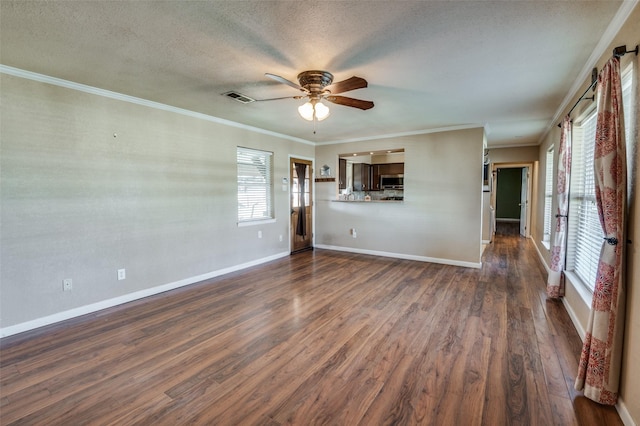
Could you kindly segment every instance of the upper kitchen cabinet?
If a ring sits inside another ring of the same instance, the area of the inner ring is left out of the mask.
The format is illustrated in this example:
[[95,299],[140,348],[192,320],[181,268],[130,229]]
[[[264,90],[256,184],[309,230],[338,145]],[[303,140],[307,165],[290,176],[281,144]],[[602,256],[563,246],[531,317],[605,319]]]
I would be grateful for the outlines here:
[[339,162],[339,167],[338,180],[339,188],[340,190],[348,188],[347,187],[347,160],[340,157]]
[[367,191],[371,190],[371,165],[364,163],[353,163],[353,191]]

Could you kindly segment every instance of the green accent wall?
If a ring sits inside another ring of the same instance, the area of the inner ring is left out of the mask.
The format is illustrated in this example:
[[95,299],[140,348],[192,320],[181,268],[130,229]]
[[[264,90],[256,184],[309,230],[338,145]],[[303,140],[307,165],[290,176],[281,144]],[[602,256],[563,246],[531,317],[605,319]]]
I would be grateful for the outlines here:
[[520,206],[522,179],[522,168],[502,168],[498,170],[496,204],[496,219],[520,219]]

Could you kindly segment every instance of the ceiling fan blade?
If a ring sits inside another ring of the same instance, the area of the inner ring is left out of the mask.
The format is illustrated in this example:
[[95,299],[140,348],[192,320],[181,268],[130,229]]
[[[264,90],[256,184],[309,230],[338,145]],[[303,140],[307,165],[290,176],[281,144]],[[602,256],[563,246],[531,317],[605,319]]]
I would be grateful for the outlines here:
[[365,88],[369,85],[365,79],[358,77],[354,76],[350,78],[336,83],[335,83],[328,87],[328,89],[332,94],[336,94],[362,88]]
[[341,96],[335,96],[331,95],[326,97],[326,100],[336,104],[357,108],[364,110],[370,109],[374,107],[374,103],[372,101],[368,101]]
[[280,76],[273,74],[269,73],[265,73],[265,76],[273,79],[278,82],[288,85],[294,88],[306,93],[307,91],[302,87],[297,84],[290,81]]

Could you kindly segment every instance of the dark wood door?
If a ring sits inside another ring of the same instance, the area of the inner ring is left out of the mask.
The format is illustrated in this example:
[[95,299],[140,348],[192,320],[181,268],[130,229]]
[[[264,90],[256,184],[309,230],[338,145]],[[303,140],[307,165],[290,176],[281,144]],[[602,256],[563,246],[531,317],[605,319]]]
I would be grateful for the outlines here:
[[[291,196],[290,202],[291,210],[291,253],[312,249],[313,234],[312,233],[313,226],[312,185],[311,176],[313,176],[312,161],[292,158],[290,160],[290,178],[291,188],[290,192]],[[304,176],[298,176],[299,165],[306,165],[305,169]],[[304,208],[304,220],[301,228],[300,215]]]

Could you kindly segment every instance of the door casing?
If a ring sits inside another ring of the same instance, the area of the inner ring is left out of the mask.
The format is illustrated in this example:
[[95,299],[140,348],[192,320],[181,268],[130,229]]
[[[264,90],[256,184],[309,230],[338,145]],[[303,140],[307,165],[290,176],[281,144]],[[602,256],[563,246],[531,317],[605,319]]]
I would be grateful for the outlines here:
[[[512,163],[492,163],[492,174],[493,178],[491,184],[491,206],[495,212],[496,206],[496,200],[498,175],[497,170],[501,168],[526,168],[528,173],[525,206],[524,213],[524,225],[525,227],[523,236],[528,238],[531,237],[531,224],[532,204],[531,200],[534,198],[535,194],[533,194],[533,184],[535,177],[537,160],[536,162]],[[492,225],[492,229],[496,230],[495,217]],[[521,214],[521,224],[523,219]]]

